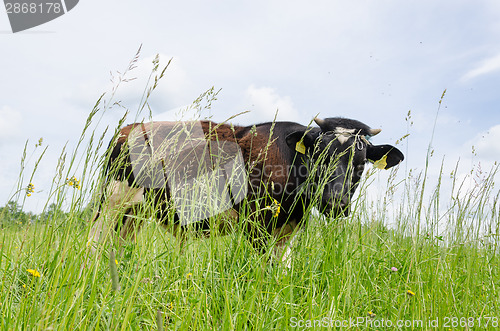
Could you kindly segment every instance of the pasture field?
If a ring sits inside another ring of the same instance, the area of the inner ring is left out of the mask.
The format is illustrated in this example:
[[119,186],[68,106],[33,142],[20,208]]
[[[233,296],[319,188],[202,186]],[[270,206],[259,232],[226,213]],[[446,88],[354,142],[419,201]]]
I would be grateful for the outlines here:
[[[311,326],[315,329],[368,329],[419,329],[476,329],[480,325],[486,329],[492,329],[499,324],[499,257],[496,237],[479,233],[461,223],[460,217],[472,210],[462,210],[453,217],[456,231],[442,237],[431,230],[419,232],[414,225],[412,210],[402,210],[397,224],[393,230],[383,225],[384,211],[371,209],[361,204],[351,217],[329,221],[314,215],[294,250],[292,269],[287,269],[280,264],[268,262],[269,256],[256,253],[238,231],[230,236],[189,241],[186,251],[180,255],[175,239],[154,222],[146,223],[135,244],[126,245],[115,261],[110,261],[108,253],[89,255],[85,240],[89,227],[77,212],[42,224],[4,226],[0,240],[0,325],[3,330],[141,330],[166,329],[191,330],[286,330]],[[113,284],[111,266],[115,267],[118,283]],[[498,221],[498,213],[489,216]],[[402,328],[396,323],[407,323]],[[430,211],[425,217],[433,217]]]
[[[135,242],[118,247],[108,242],[94,247],[97,251],[93,254],[87,244],[93,205],[101,183],[102,147],[108,142],[91,126],[102,110],[100,100],[89,116],[74,154],[63,152],[50,189],[51,199],[43,213],[29,220],[19,218],[8,207],[0,210],[0,329],[5,330],[298,330],[306,329],[355,330],[495,329],[500,325],[499,192],[494,183],[498,166],[486,173],[474,169],[472,185],[464,186],[455,174],[440,173],[435,183],[428,178],[428,164],[422,173],[397,174],[404,168],[391,170],[385,187],[376,196],[366,194],[378,174],[376,169],[367,169],[367,177],[358,189],[360,194],[352,203],[350,216],[330,220],[308,209],[308,224],[293,247],[291,269],[271,258],[272,241],[263,254],[256,253],[237,225],[232,235],[199,239],[188,238],[185,251],[180,253],[178,241],[151,217],[139,213],[144,225]],[[23,173],[27,153],[25,149],[17,190],[13,197],[21,202],[35,193],[30,181],[35,181],[37,160],[32,174]],[[145,91],[141,111],[146,107],[147,98],[164,73],[155,62],[153,85]],[[195,107],[209,108],[217,93],[211,90],[195,102]],[[445,182],[453,187],[451,194],[441,190]]]

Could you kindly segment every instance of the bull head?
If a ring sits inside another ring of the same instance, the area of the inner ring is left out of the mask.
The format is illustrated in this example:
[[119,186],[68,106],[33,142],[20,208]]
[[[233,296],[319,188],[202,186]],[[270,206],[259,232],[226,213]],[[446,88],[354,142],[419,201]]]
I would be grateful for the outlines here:
[[[350,201],[359,183],[366,163],[371,162],[377,163],[377,167],[387,169],[395,166],[401,162],[404,158],[403,154],[396,148],[390,145],[374,145],[367,140],[380,133],[382,129],[372,129],[359,121],[342,118],[315,118],[314,122],[320,127],[293,132],[286,137],[286,141],[289,147],[295,150],[310,162],[319,162],[323,164],[317,169],[326,169],[315,174],[314,180],[316,184],[325,183],[318,206],[323,213],[332,213],[336,215],[348,215]],[[298,144],[304,147],[301,151],[297,149]]]

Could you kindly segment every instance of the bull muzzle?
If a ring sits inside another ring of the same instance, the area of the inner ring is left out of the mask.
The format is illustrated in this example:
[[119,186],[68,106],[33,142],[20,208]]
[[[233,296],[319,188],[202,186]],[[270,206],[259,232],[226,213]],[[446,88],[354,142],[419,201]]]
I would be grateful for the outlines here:
[[321,205],[321,212],[326,215],[330,215],[334,217],[344,216],[345,217],[349,216],[350,212],[350,202],[348,198],[344,196],[344,198],[340,200],[341,201],[337,200],[330,199],[326,201],[324,201]]

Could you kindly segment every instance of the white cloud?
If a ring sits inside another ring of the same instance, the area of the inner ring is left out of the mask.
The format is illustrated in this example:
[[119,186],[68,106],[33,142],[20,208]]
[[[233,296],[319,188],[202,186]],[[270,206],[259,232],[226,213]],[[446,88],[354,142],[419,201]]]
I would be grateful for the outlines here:
[[190,105],[185,105],[185,106],[173,108],[173,109],[163,112],[154,115],[152,119],[155,121],[184,121],[197,120],[204,117],[202,116],[206,114],[201,113],[195,108]]
[[133,68],[125,73],[123,70],[116,70],[112,71],[109,77],[109,81],[103,80],[103,75],[99,75],[99,79],[90,79],[79,84],[77,91],[67,97],[68,100],[76,100],[83,107],[88,107],[94,104],[98,97],[105,92],[104,100],[108,101],[114,90],[117,86],[113,101],[119,101],[121,106],[126,107],[133,113],[137,110],[142,97],[145,92],[149,78],[149,86],[153,86],[155,77],[159,75],[170,59],[172,60],[163,77],[147,101],[152,107],[153,113],[160,113],[172,108],[182,106],[196,98],[198,94],[194,92],[193,84],[182,67],[180,59],[164,54],[159,54],[160,61],[158,71],[152,74],[152,71],[154,66],[153,61],[157,55],[145,56],[141,55],[139,59],[133,66]]
[[256,119],[261,122],[273,120],[277,111],[276,120],[289,121],[302,122],[311,120],[308,118],[304,119],[294,107],[291,97],[287,96],[280,96],[273,87],[262,87],[258,88],[252,85],[245,90],[245,102],[244,104],[245,108],[251,111],[250,116],[254,119]]
[[463,76],[462,75],[461,81],[467,81],[474,78],[495,72],[500,70],[500,54],[482,61],[477,67],[469,71]]
[[[169,104],[170,107],[176,107],[184,105],[192,99],[194,95],[191,95],[192,85],[185,71],[181,65],[181,61],[177,58],[173,58],[165,73],[165,77],[159,82],[157,87],[150,98],[150,103],[155,102],[162,104]],[[134,103],[139,103],[145,89],[148,78],[152,73],[153,66],[153,61],[156,56],[149,56],[138,61],[135,68],[130,72],[129,77],[136,78],[120,87],[118,98]],[[154,84],[154,77],[160,75],[161,71],[172,57],[164,54],[159,54],[160,64],[158,70],[151,78],[150,84]],[[152,109],[161,113],[162,109]]]
[[21,132],[22,117],[21,113],[7,106],[3,106],[5,107],[0,108],[0,138],[3,139],[14,136],[16,136]]

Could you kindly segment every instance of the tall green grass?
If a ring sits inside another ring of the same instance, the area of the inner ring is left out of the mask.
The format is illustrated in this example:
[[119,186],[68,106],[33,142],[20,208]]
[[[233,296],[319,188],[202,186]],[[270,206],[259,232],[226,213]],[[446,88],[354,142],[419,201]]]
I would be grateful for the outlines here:
[[[76,149],[71,152],[63,151],[55,173],[47,208],[52,203],[65,208],[44,222],[29,222],[21,225],[3,222],[0,238],[0,325],[3,330],[147,330],[159,329],[200,330],[285,330],[297,328],[332,329],[429,329],[458,329],[493,328],[499,325],[499,196],[493,182],[498,168],[476,174],[477,183],[458,195],[461,184],[454,174],[447,174],[441,169],[437,182],[432,183],[424,173],[391,171],[385,188],[374,201],[363,194],[378,175],[372,168],[358,189],[361,193],[353,203],[351,216],[331,220],[312,212],[307,226],[294,246],[291,269],[269,260],[271,246],[262,254],[257,253],[237,225],[232,235],[199,239],[189,238],[181,254],[177,240],[144,214],[140,214],[144,223],[136,242],[117,247],[102,245],[96,255],[87,248],[87,237],[91,226],[88,222],[103,183],[102,168],[102,147],[108,138],[95,127],[112,103],[114,89],[105,104],[100,98],[86,122]],[[147,108],[147,99],[164,73],[156,61],[139,112]],[[21,171],[18,187],[13,197],[26,200],[28,185],[34,177]],[[194,107],[202,108],[212,104],[214,92],[196,100]],[[446,184],[454,187],[450,196],[443,196],[442,187]],[[125,115],[112,131],[120,127],[125,120]],[[137,58],[127,68],[132,70]],[[117,85],[127,81],[122,76]]]

